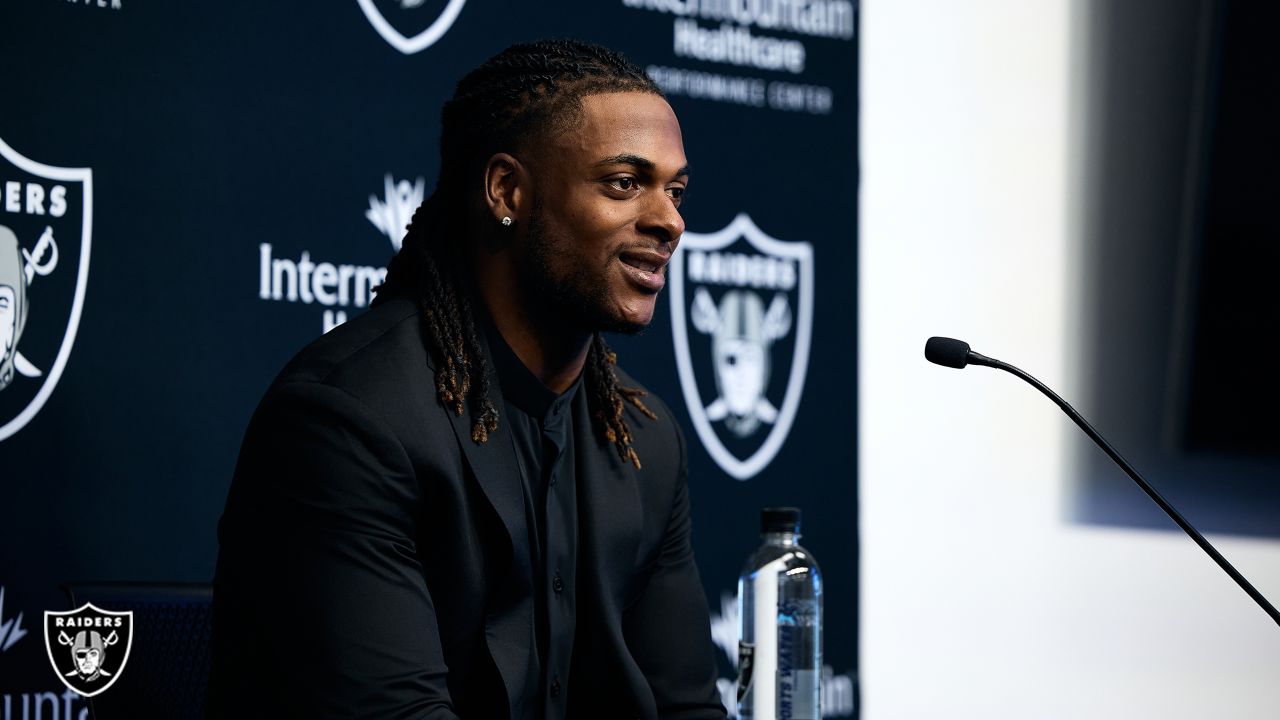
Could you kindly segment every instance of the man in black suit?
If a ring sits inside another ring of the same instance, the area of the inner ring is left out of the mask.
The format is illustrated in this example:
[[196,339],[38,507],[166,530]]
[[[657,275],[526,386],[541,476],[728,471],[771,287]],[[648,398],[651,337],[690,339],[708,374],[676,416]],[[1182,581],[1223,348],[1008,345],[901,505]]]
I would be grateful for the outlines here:
[[372,310],[324,336],[297,356],[273,383],[249,425],[220,527],[209,715],[410,718],[722,718],[705,599],[692,554],[684,440],[670,411],[620,370],[600,331],[636,332],[650,323],[667,262],[685,228],[678,209],[689,178],[678,121],[659,91],[640,69],[609,50],[570,40],[513,46],[467,75],[443,110],[440,178],[435,193],[418,209]]

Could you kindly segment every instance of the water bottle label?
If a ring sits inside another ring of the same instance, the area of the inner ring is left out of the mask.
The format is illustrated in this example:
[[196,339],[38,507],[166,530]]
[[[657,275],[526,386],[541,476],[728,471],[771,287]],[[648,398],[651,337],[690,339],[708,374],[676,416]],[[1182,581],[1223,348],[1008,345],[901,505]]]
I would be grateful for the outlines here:
[[782,720],[820,720],[820,711],[817,706],[819,674],[811,670],[794,670],[787,674],[779,673],[777,719]]
[[740,705],[749,695],[753,674],[755,644],[739,641],[739,656],[738,701]]
[[778,629],[776,714],[777,720],[819,720],[818,710],[817,673],[810,669],[805,669],[799,649],[799,634],[808,629],[790,625],[780,625]]

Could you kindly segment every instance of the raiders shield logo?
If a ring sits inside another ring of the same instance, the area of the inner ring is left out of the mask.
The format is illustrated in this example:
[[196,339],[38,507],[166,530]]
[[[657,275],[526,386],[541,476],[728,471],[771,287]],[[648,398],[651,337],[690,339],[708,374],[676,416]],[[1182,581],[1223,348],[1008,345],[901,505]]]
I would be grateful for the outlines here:
[[464,6],[466,0],[358,0],[359,6],[375,29],[390,44],[405,55],[417,53],[432,45],[449,30]]
[[808,364],[813,314],[813,249],[809,243],[780,241],[763,233],[746,214],[739,214],[727,228],[712,234],[685,232],[670,265],[672,321],[677,364],[682,389],[694,427],[707,452],[727,474],[741,481],[757,475],[770,463],[784,443],[798,409]]
[[23,428],[39,411],[54,390],[70,355],[81,315],[88,272],[92,218],[92,176],[89,168],[73,169],[50,167],[21,156],[0,138],[0,442]]
[[133,613],[105,611],[87,603],[74,611],[60,612],[46,611],[44,624],[46,649],[53,668],[68,688],[86,697],[93,697],[103,692],[118,680],[128,660],[132,642]]

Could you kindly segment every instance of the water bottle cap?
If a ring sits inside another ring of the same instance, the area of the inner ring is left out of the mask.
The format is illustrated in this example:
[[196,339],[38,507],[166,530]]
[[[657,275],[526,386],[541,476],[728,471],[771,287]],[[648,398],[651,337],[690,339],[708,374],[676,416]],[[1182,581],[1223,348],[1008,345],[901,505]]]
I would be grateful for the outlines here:
[[761,517],[761,533],[799,533],[801,520],[801,510],[793,507],[771,507],[763,509]]

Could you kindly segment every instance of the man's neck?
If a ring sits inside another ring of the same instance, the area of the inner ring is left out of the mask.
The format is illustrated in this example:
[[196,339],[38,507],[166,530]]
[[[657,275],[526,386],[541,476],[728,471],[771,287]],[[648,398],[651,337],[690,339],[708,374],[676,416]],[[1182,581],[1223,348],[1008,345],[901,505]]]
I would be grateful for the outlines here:
[[562,394],[573,385],[583,370],[591,341],[590,334],[568,328],[565,324],[552,322],[550,318],[541,318],[531,311],[530,303],[522,302],[515,292],[516,279],[496,277],[503,273],[491,273],[477,281],[479,293],[494,327],[526,368],[548,388],[557,394]]

